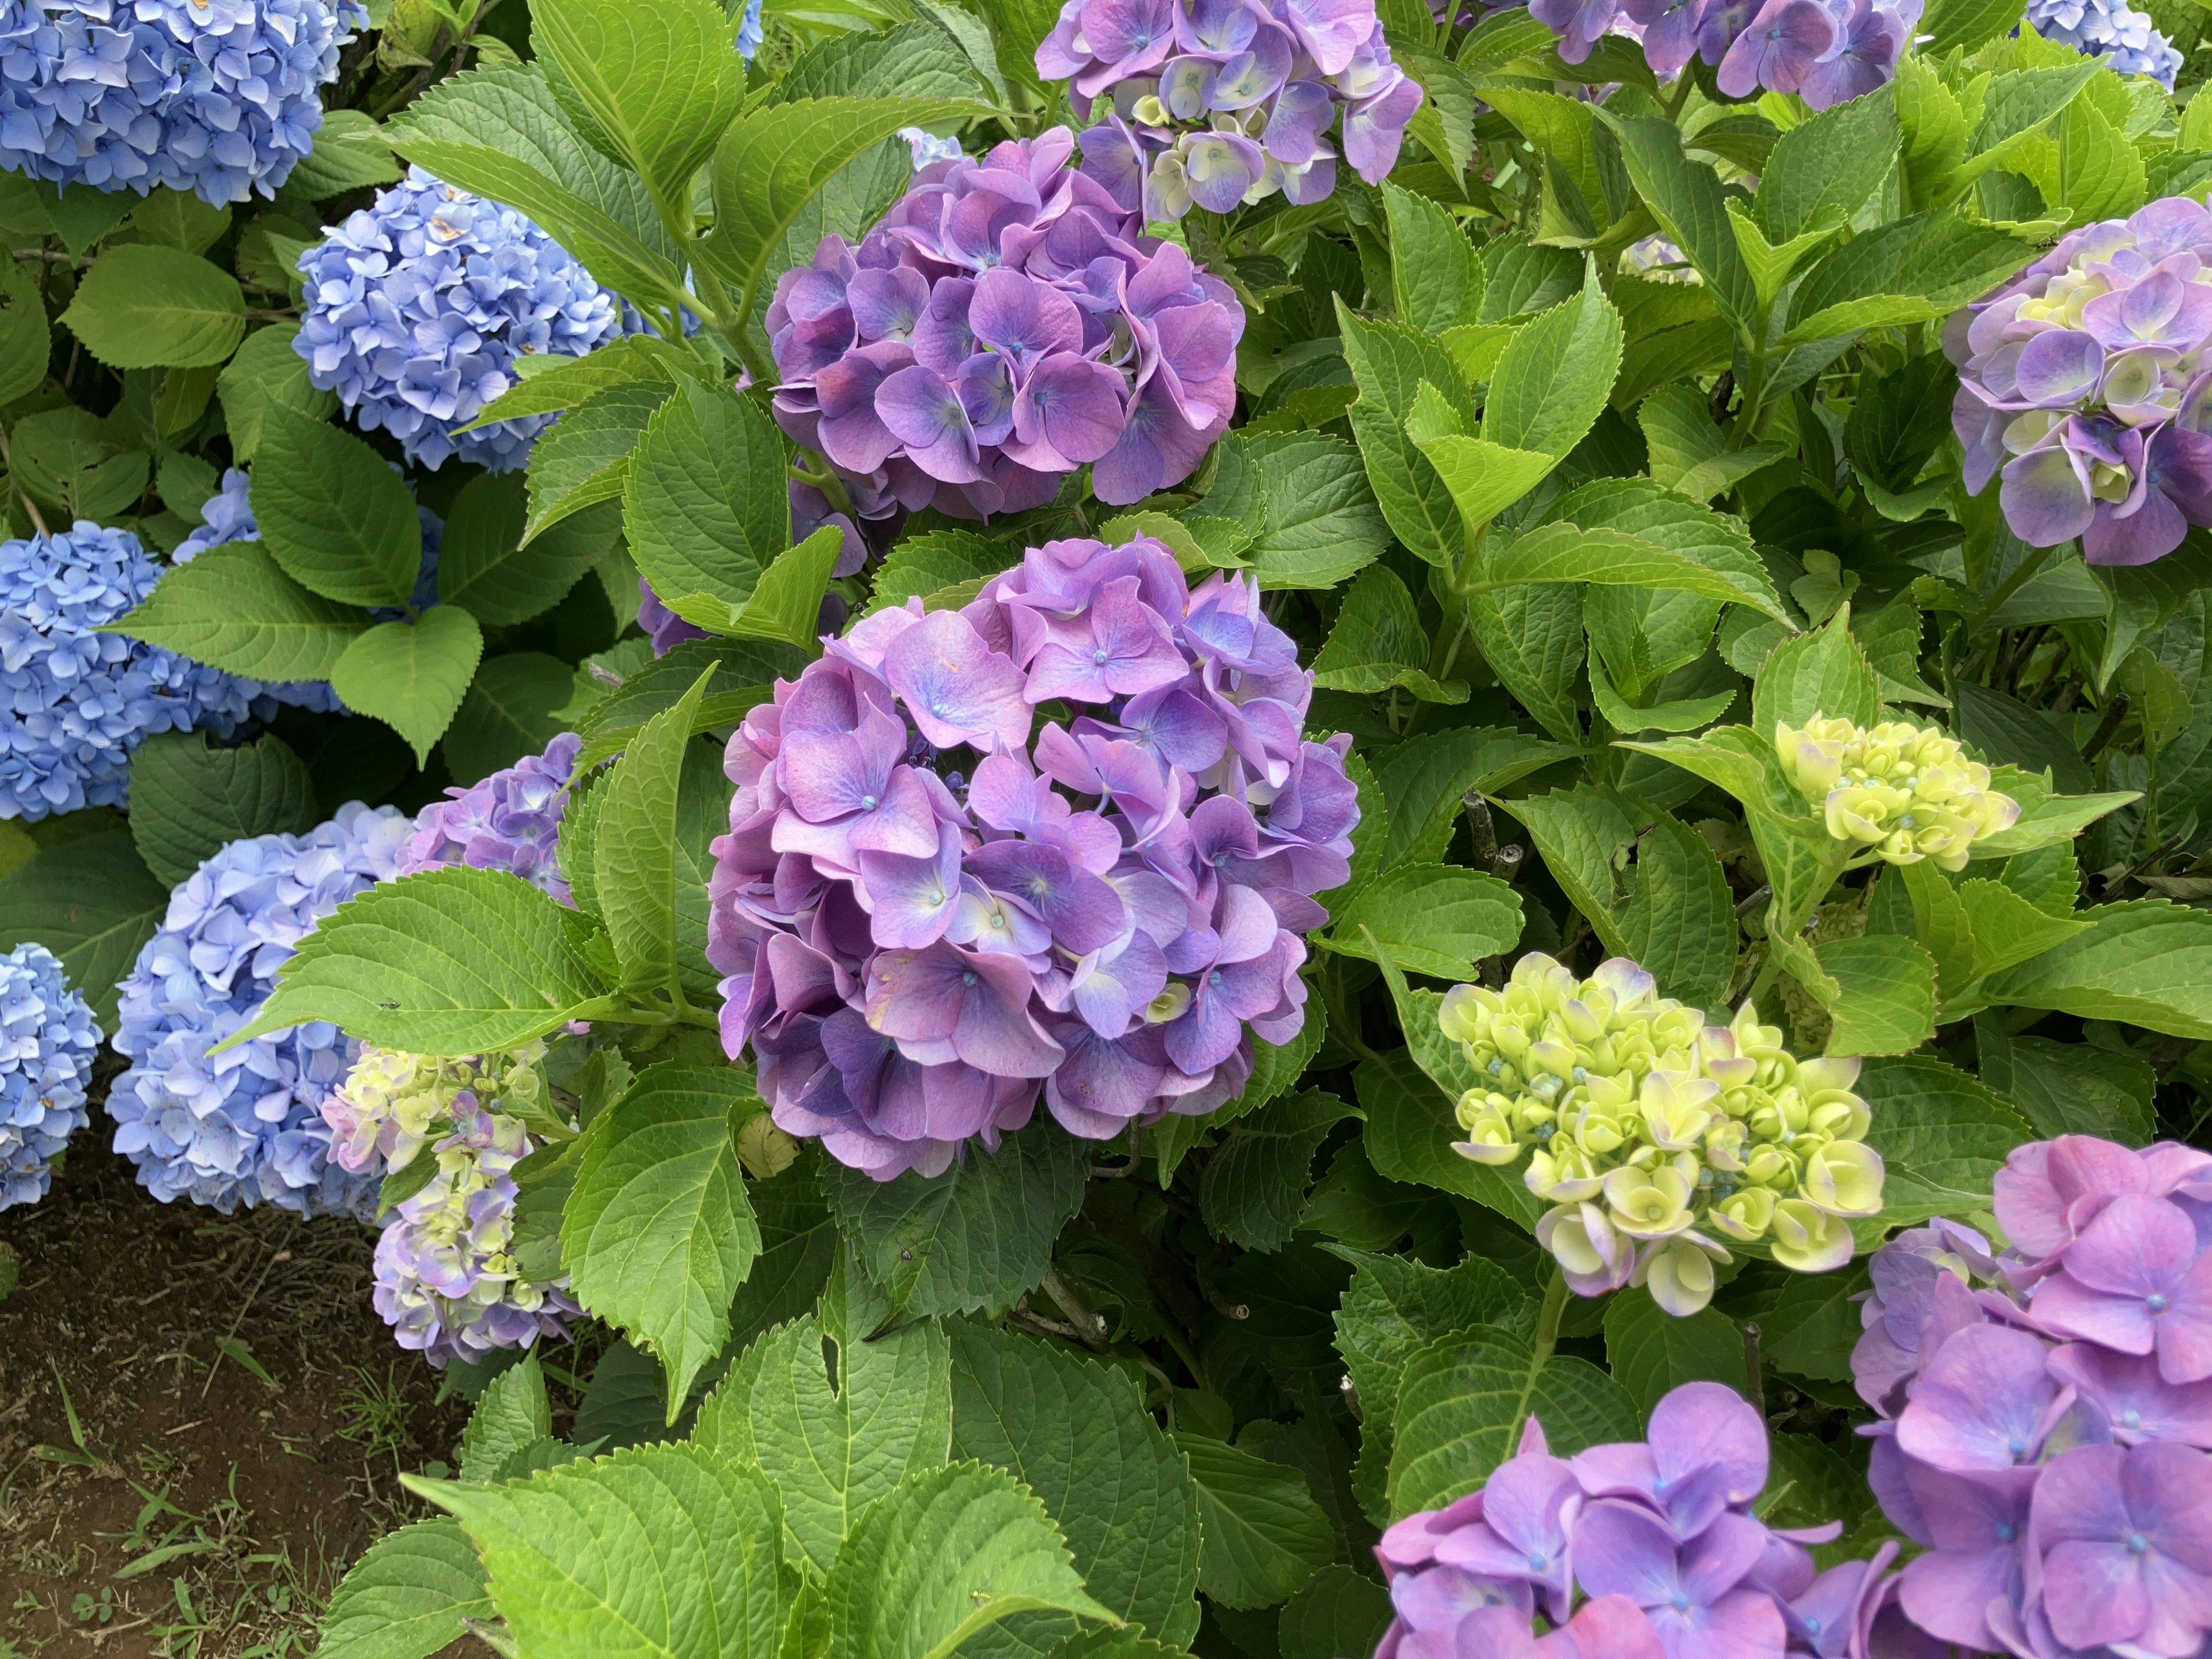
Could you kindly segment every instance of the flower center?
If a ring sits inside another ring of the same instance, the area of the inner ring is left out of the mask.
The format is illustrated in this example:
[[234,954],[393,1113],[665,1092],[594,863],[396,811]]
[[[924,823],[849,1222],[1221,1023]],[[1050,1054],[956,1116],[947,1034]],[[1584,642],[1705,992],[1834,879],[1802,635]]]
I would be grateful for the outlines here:
[[2000,1543],[2009,1544],[2014,1541],[2017,1536],[2017,1528],[2015,1524],[2008,1521],[1996,1522],[1994,1530],[1995,1535]]
[[1211,986],[1218,987],[1222,982],[1222,974],[1218,969],[1210,972],[1208,975],[1208,982]]
[[864,811],[874,811],[879,804],[878,797],[872,793],[862,796],[861,805]]
[[1815,1636],[1819,1635],[1822,1628],[1822,1622],[1818,1617],[1808,1617],[1804,1621],[1808,1633]]
[[2124,1539],[2125,1547],[2130,1553],[2139,1556],[2147,1554],[2150,1547],[2149,1540],[2142,1531],[2130,1531]]
[[1671,1597],[1671,1605],[1677,1612],[1686,1612],[1691,1604],[1690,1599],[1686,1592],[1678,1589]]
[[2009,1452],[2015,1457],[2024,1455],[2027,1449],[2027,1441],[2023,1436],[2015,1435],[2010,1438],[2008,1443]]
[[2122,1425],[2134,1431],[2141,1426],[2141,1413],[2137,1409],[2130,1408],[2122,1413],[2121,1419]]
[[1547,1555],[1541,1552],[1531,1551],[1527,1557],[1528,1565],[1532,1571],[1542,1571],[1547,1569],[1548,1562]]
[[962,976],[962,981],[964,986],[972,987],[977,982],[978,977],[977,974],[972,970],[963,970]]
[[2166,1294],[2155,1292],[2146,1297],[2145,1304],[2147,1310],[2154,1315],[2161,1314],[2167,1310],[2168,1299]]
[[1094,665],[1103,665],[1109,659],[1109,653],[1105,649],[1095,649],[1092,654],[1092,660]]

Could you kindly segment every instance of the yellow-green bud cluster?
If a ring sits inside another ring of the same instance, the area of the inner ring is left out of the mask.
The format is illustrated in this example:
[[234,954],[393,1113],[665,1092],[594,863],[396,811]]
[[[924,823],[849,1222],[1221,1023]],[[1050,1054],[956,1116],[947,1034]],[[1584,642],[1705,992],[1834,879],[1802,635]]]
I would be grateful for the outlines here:
[[2021,807],[2014,799],[1990,788],[1990,769],[1966,757],[1958,742],[1938,730],[1893,721],[1863,728],[1845,719],[1825,719],[1817,714],[1802,730],[1778,722],[1775,740],[1783,772],[1808,801],[1823,811],[1829,835],[1856,848],[1872,848],[1883,860],[1899,865],[1929,858],[1947,872],[1965,869],[1972,842],[2002,832],[2017,821]]
[[465,1092],[471,1097],[464,1108],[480,1108],[523,1120],[536,1113],[544,1100],[544,1081],[538,1069],[547,1052],[544,1042],[535,1042],[479,1057],[438,1058],[365,1046],[344,1082],[322,1109],[332,1133],[331,1158],[349,1170],[365,1170],[380,1156],[385,1170],[405,1168],[423,1146],[453,1133],[454,1102]]
[[1681,1315],[1704,1306],[1714,1288],[1713,1261],[1729,1259],[1717,1236],[1763,1245],[1777,1261],[1798,1271],[1823,1272],[1849,1261],[1854,1245],[1846,1218],[1879,1212],[1883,1164],[1863,1139],[1871,1121],[1866,1103],[1850,1090],[1861,1068],[1857,1059],[1796,1060],[1747,1001],[1728,1027],[1707,1026],[1702,1011],[1658,995],[1653,976],[1624,957],[1605,962],[1585,981],[1547,955],[1523,956],[1502,991],[1462,984],[1446,994],[1438,1018],[1444,1035],[1462,1043],[1480,1080],[1462,1096],[1456,1116],[1468,1138],[1454,1149],[1478,1163],[1504,1167],[1529,1153],[1525,1184],[1553,1206],[1538,1231],[1577,1291],[1595,1296],[1628,1282],[1648,1283],[1662,1304]]

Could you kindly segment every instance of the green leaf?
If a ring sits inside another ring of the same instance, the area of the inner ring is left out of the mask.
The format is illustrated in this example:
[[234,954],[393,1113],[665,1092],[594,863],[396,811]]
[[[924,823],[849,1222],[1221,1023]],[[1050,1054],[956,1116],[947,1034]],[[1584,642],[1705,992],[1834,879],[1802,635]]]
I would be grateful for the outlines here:
[[1853,1378],[1850,1355],[1862,1333],[1861,1302],[1869,1283],[1863,1260],[1849,1269],[1819,1274],[1789,1273],[1775,1304],[1759,1315],[1762,1358],[1788,1373],[1846,1383]]
[[777,1483],[790,1530],[807,1563],[821,1572],[830,1571],[858,1516],[911,1473],[942,1468],[950,1452],[953,1415],[949,1345],[944,1327],[933,1323],[912,1325],[873,1340],[844,1326],[838,1306],[838,1276],[833,1277],[823,1317],[810,1315],[768,1334],[747,1350],[702,1407],[694,1441],[736,1462],[756,1462]]
[[1883,1158],[1886,1172],[1881,1222],[1886,1228],[1908,1224],[1940,1214],[1959,1215],[1989,1207],[1992,1178],[2012,1149],[2033,1135],[2013,1109],[1967,1073],[1930,1056],[1870,1060],[1863,1070],[1855,1090],[1870,1107],[1872,1124],[1865,1141]]
[[653,1445],[565,1465],[518,1483],[487,1487],[402,1477],[411,1491],[456,1515],[477,1544],[489,1576],[492,1601],[520,1650],[550,1659],[601,1659],[611,1652],[680,1659],[771,1659],[780,1652],[789,1595],[781,1548],[781,1516],[775,1490],[764,1476],[695,1445]]
[[[1474,1079],[1457,1044],[1448,1044],[1436,1026],[1437,993],[1411,992],[1401,1008],[1411,1048],[1390,1050],[1362,1061],[1354,1073],[1355,1091],[1365,1115],[1364,1146],[1376,1170],[1389,1179],[1427,1186],[1468,1198],[1531,1231],[1546,1206],[1527,1189],[1518,1173],[1475,1163],[1455,1153],[1451,1146],[1462,1133],[1453,1112],[1456,1101]],[[1455,1066],[1466,1079],[1455,1088],[1450,1081]]]
[[1196,1483],[1203,1534],[1199,1586],[1210,1599],[1227,1607],[1246,1609],[1272,1606],[1288,1598],[1335,1559],[1337,1541],[1326,1516],[1310,1497],[1303,1474],[1219,1441],[1185,1431],[1173,1437]]
[[2158,1133],[2154,1097],[2158,1079],[2146,1062],[2092,1044],[2059,1042],[2045,1038],[2007,1034],[2002,1015],[1993,1012],[1975,1018],[1977,1062],[1981,1080],[2017,1108],[2038,1135],[2089,1134],[2136,1146],[2148,1145]]
[[1620,923],[1624,951],[1654,975],[1662,993],[1704,1009],[1722,1009],[1737,957],[1738,931],[1732,894],[1718,860],[1698,832],[1671,816],[1660,813],[1638,839],[1632,872],[1623,873],[1627,896]]
[[1404,969],[1451,980],[1474,980],[1480,959],[1508,952],[1521,936],[1522,916],[1520,899],[1509,884],[1488,874],[1439,864],[1405,864],[1391,868],[1360,892],[1343,911],[1325,941],[1326,948],[1340,954],[1378,961],[1378,949]]
[[1879,187],[1893,163],[1901,135],[1892,94],[1884,88],[1816,113],[1784,134],[1776,143],[1762,174],[1754,206],[1757,224],[1772,244],[1784,245],[1823,222],[1838,223],[1850,218]]
[[1462,682],[1437,682],[1425,671],[1431,656],[1430,642],[1405,584],[1389,569],[1376,565],[1364,572],[1346,597],[1328,641],[1312,663],[1316,687],[1373,695],[1401,684],[1423,701],[1447,702],[1464,702],[1467,691]]
[[1956,47],[1971,51],[1992,39],[2009,33],[2022,19],[2022,0],[1937,0],[1923,20],[1923,30],[1932,36],[1931,52],[1948,53]]
[[1356,1112],[1325,1090],[1310,1090],[1274,1102],[1237,1121],[1206,1164],[1200,1186],[1200,1211],[1210,1231],[1249,1250],[1270,1251],[1281,1248],[1296,1229],[1311,1179],[1313,1158],[1335,1124]]
[[757,399],[686,382],[653,413],[631,458],[623,493],[623,529],[638,568],[672,611],[697,625],[721,632],[744,610],[766,567],[790,544],[791,518],[785,481],[786,441]]
[[1782,449],[1777,444],[1758,444],[1732,451],[1725,448],[1725,434],[1711,418],[1708,395],[1693,385],[1678,384],[1665,386],[1645,398],[1637,414],[1650,451],[1652,478],[1663,487],[1694,501],[1705,502],[1779,457]]
[[929,21],[836,35],[808,46],[762,100],[769,105],[828,97],[868,98],[888,96],[971,98],[988,94],[1003,102],[1006,94],[988,50],[980,62],[965,46],[972,40],[988,49],[989,37],[980,21],[964,9],[933,2],[921,9]]
[[563,1258],[577,1298],[591,1313],[622,1328],[659,1359],[667,1376],[666,1422],[674,1424],[696,1376],[728,1339],[730,1305],[761,1249],[762,1241],[736,1156],[736,1131],[759,1106],[740,1073],[669,1062],[647,1068],[629,1091],[596,1117],[587,1133],[562,1224]]
[[336,392],[316,389],[309,380],[309,365],[294,348],[298,326],[288,324],[259,328],[251,333],[218,376],[217,387],[234,461],[242,465],[255,458],[264,418],[271,409],[287,411],[315,422],[327,421],[338,407]]
[[1515,698],[1555,738],[1578,749],[1584,738],[1573,688],[1585,656],[1582,590],[1570,586],[1521,585],[1491,592],[1474,592],[1466,600],[1469,629],[1484,659]]
[[1972,933],[1971,977],[1977,979],[2025,963],[2093,927],[2093,920],[2049,916],[2010,888],[1998,882],[1977,878],[1960,883],[1957,893]]
[[528,513],[523,474],[482,475],[463,488],[447,519],[439,556],[438,589],[441,603],[461,605],[486,625],[514,624],[534,618],[561,601],[614,538],[619,527],[615,508],[605,506],[564,520],[549,534],[522,548]]
[[465,1637],[468,1620],[490,1620],[495,1612],[486,1589],[484,1568],[459,1522],[441,1516],[409,1523],[378,1540],[355,1562],[333,1595],[323,1615],[316,1652],[333,1659],[422,1659]]
[[11,404],[37,390],[46,379],[51,357],[52,341],[43,297],[27,266],[11,260],[0,273],[0,404]]
[[1492,795],[1532,773],[1575,755],[1577,751],[1504,726],[1465,726],[1424,735],[1395,744],[1382,756],[1376,772],[1387,807],[1387,835],[1382,844],[1380,865],[1386,868],[1407,860],[1425,863],[1440,855],[1469,791]]
[[1834,1021],[1826,1052],[1839,1055],[1896,1054],[1910,1052],[1933,1036],[1936,1006],[1934,958],[1915,940],[1897,934],[1869,934],[1859,938],[1832,939],[1811,947],[1793,937],[1782,942],[1783,965],[1826,1007]]
[[702,672],[675,706],[651,718],[629,745],[606,784],[594,844],[594,880],[608,931],[629,988],[672,987],[677,966],[676,841],[680,780],[695,714],[710,676]]
[[1401,1370],[1388,1490],[1393,1518],[1441,1505],[1476,1489],[1512,1450],[1529,1415],[1541,1421],[1552,1454],[1565,1457],[1595,1443],[1635,1438],[1641,1425],[1636,1401],[1620,1382],[1586,1361],[1557,1354],[1541,1362],[1526,1340],[1508,1331],[1484,1325],[1449,1336],[1413,1352]]
[[456,605],[439,605],[424,611],[412,622],[393,621],[377,624],[351,641],[333,667],[330,678],[334,690],[350,709],[383,720],[405,738],[421,765],[451,723],[475,675],[483,651],[482,633],[474,617]]
[[630,381],[598,391],[538,438],[533,447],[528,477],[530,514],[523,538],[526,546],[556,522],[594,504],[623,496],[634,453],[651,418],[672,395],[673,387],[659,381]]
[[422,531],[409,488],[364,441],[331,425],[272,408],[264,413],[249,495],[264,546],[286,574],[313,592],[350,605],[405,605],[417,579],[422,562]]
[[1671,240],[1682,248],[1711,292],[1722,315],[1747,338],[1759,315],[1752,277],[1740,252],[1725,210],[1725,196],[1718,177],[1710,167],[1692,161],[1683,153],[1680,134],[1671,122],[1656,117],[1618,117],[1601,106],[1596,113],[1620,137],[1624,162],[1638,192]]
[[[1346,412],[1373,494],[1389,528],[1408,550],[1430,564],[1450,568],[1457,563],[1465,545],[1462,514],[1451,490],[1404,428],[1421,384],[1429,383],[1453,401],[1462,432],[1476,426],[1474,409],[1461,386],[1456,366],[1443,345],[1414,329],[1360,319],[1339,299],[1337,316],[1345,356],[1360,394]],[[1233,436],[1222,445],[1224,464],[1231,445],[1238,441]]]
[[441,742],[445,763],[455,782],[465,787],[510,765],[525,756],[540,753],[563,728],[554,714],[574,690],[574,672],[564,661],[541,653],[514,652],[483,661]]
[[1790,301],[1792,320],[1783,345],[1824,339],[1868,326],[1898,325],[1937,318],[2005,280],[2035,255],[2034,246],[2004,232],[1971,224],[1949,209],[1935,209],[1863,232],[1823,258],[1807,272]]
[[1675,589],[1723,602],[1752,604],[1765,609],[1763,583],[1738,570],[1714,565],[1644,537],[1619,529],[1589,528],[1560,521],[1530,531],[1488,552],[1480,580],[1496,587],[1526,583],[1589,583]]
[[1009,567],[1010,555],[1000,544],[972,532],[957,530],[939,530],[908,537],[893,546],[875,574],[873,593],[866,611],[903,605],[908,597],[927,598],[943,589],[987,578]]
[[271,733],[234,749],[216,748],[201,733],[155,734],[142,744],[132,758],[130,830],[147,867],[167,886],[185,882],[199,864],[229,842],[270,833],[303,833],[320,819],[307,768],[283,740]]
[[2054,1010],[2090,1019],[2119,1020],[2176,1037],[2212,1037],[2212,913],[2150,899],[2103,905],[2084,914],[2095,921],[2093,927],[2045,951],[2040,957],[1994,976],[1983,988],[1991,1003]]
[[1676,1317],[1660,1307],[1647,1291],[1630,1288],[1607,1297],[1603,1319],[1607,1366],[1645,1418],[1665,1394],[1684,1382],[1703,1380],[1720,1382],[1741,1392],[1747,1376],[1742,1335],[1731,1320],[1709,1307],[1685,1317]]
[[1327,1013],[1318,1000],[1308,1000],[1300,1028],[1289,1042],[1279,1046],[1254,1036],[1255,1063],[1244,1088],[1235,1098],[1212,1112],[1200,1115],[1170,1114],[1152,1127],[1145,1146],[1155,1160],[1161,1188],[1168,1188],[1185,1156],[1212,1130],[1249,1116],[1291,1089],[1320,1051],[1326,1036]]
[[943,1175],[927,1178],[911,1171],[884,1182],[837,1164],[823,1169],[824,1194],[832,1212],[872,1279],[889,1297],[893,1311],[914,1318],[981,1310],[1000,1311],[1041,1283],[1050,1267],[1052,1242],[1080,1206],[1090,1164],[1089,1147],[1047,1124],[1008,1135],[995,1153],[975,1147]]
[[559,69],[559,91],[571,92],[615,155],[639,173],[661,201],[688,207],[690,178],[707,161],[744,100],[747,70],[735,52],[729,15],[709,0],[659,0],[650,7],[625,4],[620,0],[539,0],[531,12],[532,43]]
[[753,1182],[748,1189],[762,1237],[762,1253],[731,1307],[731,1346],[740,1351],[768,1330],[803,1316],[821,1295],[840,1249],[840,1241],[822,1197],[816,1166],[819,1152],[804,1152],[792,1166],[770,1180]]
[[1898,494],[1910,488],[1949,432],[1949,412],[1957,383],[1956,371],[1939,351],[1912,359],[1902,369],[1870,383],[1863,382],[1845,428],[1845,449],[1859,475]]
[[[1407,424],[1407,434],[1421,455],[1425,457],[1458,507],[1465,527],[1471,535],[1541,482],[1558,464],[1556,458],[1540,453],[1508,447],[1452,430],[1439,430],[1434,422],[1433,406],[1419,405]],[[1424,396],[1435,390],[1424,383]]]
[[285,182],[287,194],[317,202],[371,185],[393,182],[404,177],[404,171],[392,156],[381,127],[367,112],[347,108],[325,109],[310,153],[300,160]]
[[148,599],[106,629],[217,668],[270,682],[328,679],[350,645],[368,631],[368,624],[357,610],[337,605],[297,585],[278,568],[261,543],[222,544],[166,572]]
[[1320,432],[1284,434],[1229,434],[1218,448],[1216,483],[1202,504],[1206,511],[1255,526],[1254,540],[1241,552],[1263,588],[1330,588],[1379,557],[1389,538],[1358,455],[1342,440]]
[[[1886,869],[1876,884],[1867,930],[1870,933],[1905,933],[1916,938],[1934,960],[1938,998],[1952,1000],[1973,978],[1974,940],[1971,918],[1957,889],[1933,864],[1924,860]],[[1901,892],[1907,903],[1890,912],[1887,921],[1904,925],[1885,925],[1881,912]]]
[[820,635],[822,602],[843,550],[843,531],[830,524],[815,531],[803,542],[780,553],[763,574],[750,605],[730,622],[730,630],[738,635],[804,647],[811,646]]
[[1047,1344],[975,1323],[952,1324],[953,1455],[1001,1468],[1034,1492],[1065,1537],[1086,1591],[1116,1618],[1143,1627],[1172,1646],[1186,1645],[1197,1632],[1200,1537],[1198,1492],[1186,1462],[1146,1410],[1141,1393],[1127,1373]]
[[1464,229],[1440,205],[1385,181],[1383,193],[1390,237],[1394,292],[1398,315],[1404,322],[1431,335],[1441,335],[1449,327],[1477,321],[1485,289],[1480,261]]
[[310,1020],[325,1019],[375,1045],[434,1055],[464,1055],[517,1046],[567,1023],[601,994],[601,988],[576,948],[568,911],[548,894],[510,874],[454,866],[370,888],[323,919],[280,969],[278,983],[255,1020],[227,1040],[229,1045]]
[[553,1431],[543,1372],[535,1352],[526,1352],[520,1361],[491,1380],[477,1401],[463,1435],[460,1447],[459,1479],[480,1483],[494,1480],[509,1458]]
[[860,1516],[830,1580],[826,1595],[830,1623],[830,1659],[943,1659],[988,1627],[1021,1613],[1048,1609],[1110,1620],[1112,1614],[1086,1593],[1061,1536],[1035,1496],[1005,1471],[970,1462],[913,1474]]
[[1802,727],[1817,716],[1847,719],[1869,726],[1881,719],[1881,698],[1874,675],[1863,651],[1849,632],[1850,611],[1846,604],[1823,628],[1784,640],[1769,653],[1753,684],[1753,733],[1771,743],[1778,723]]
[[10,433],[11,481],[53,508],[58,507],[64,523],[78,519],[110,520],[131,511],[146,489],[151,465],[144,451],[128,447],[114,426],[83,409],[68,405],[25,416],[15,422]]
[[[1729,589],[1725,596],[1706,590],[1704,596],[1747,605],[1779,621],[1788,617],[1768,574],[1740,521],[1658,487],[1654,481],[1642,478],[1598,479],[1575,490],[1557,508],[1559,518],[1587,530],[1613,530],[1634,536],[1714,571]],[[1652,586],[1689,587],[1689,584],[1669,582]]]
[[100,362],[115,369],[213,366],[227,362],[245,337],[245,297],[234,276],[210,262],[178,248],[143,242],[111,246],[80,278],[73,300],[59,319]]
[[1324,1569],[1285,1604],[1280,1620],[1280,1659],[1334,1659],[1372,1653],[1392,1621],[1395,1613],[1386,1589],[1352,1568],[1335,1564]]
[[665,343],[647,335],[623,336],[580,357],[543,357],[534,360],[548,365],[517,380],[455,433],[466,433],[507,420],[561,412],[580,406],[599,392],[620,385],[655,382],[672,388],[681,374],[696,372],[698,365]]
[[869,99],[828,98],[774,105],[745,116],[724,132],[713,159],[714,230],[699,246],[700,254],[739,295],[748,312],[785,234],[841,167],[907,125],[927,125],[987,112],[981,106],[964,100],[880,97]]
[[24,943],[41,943],[59,959],[70,984],[85,995],[100,1025],[112,1030],[118,1002],[117,987],[155,931],[168,907],[168,885],[149,872],[128,834],[118,830],[88,835],[47,846],[0,878],[0,947],[9,951]]
[[1605,407],[1621,361],[1623,333],[1620,316],[1593,278],[1576,297],[1532,320],[1515,335],[1493,368],[1483,416],[1481,437],[1505,447],[1564,458],[1586,435]]

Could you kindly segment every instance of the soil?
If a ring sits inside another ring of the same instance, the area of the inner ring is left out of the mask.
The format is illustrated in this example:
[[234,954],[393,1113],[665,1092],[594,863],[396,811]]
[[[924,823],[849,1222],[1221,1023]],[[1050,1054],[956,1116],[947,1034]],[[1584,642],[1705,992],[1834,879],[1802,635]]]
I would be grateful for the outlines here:
[[[439,1398],[439,1374],[396,1345],[369,1300],[373,1233],[354,1223],[264,1209],[224,1216],[196,1205],[156,1203],[106,1142],[98,1108],[45,1200],[0,1213],[0,1242],[20,1258],[21,1284],[0,1304],[0,1659],[89,1654],[109,1659],[282,1659],[312,1652],[319,1613],[348,1564],[382,1532],[422,1511],[395,1477],[452,1457],[467,1406]],[[488,1650],[467,1641],[447,1650],[453,1659]]]

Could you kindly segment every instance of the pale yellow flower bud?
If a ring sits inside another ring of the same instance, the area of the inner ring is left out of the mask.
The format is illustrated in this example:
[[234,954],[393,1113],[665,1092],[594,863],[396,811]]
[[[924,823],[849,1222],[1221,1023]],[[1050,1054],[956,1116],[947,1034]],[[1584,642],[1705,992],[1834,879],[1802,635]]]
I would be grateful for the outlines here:
[[1830,1215],[1846,1217],[1872,1216],[1881,1210],[1884,1167],[1879,1154],[1862,1143],[1834,1140],[1808,1157],[1805,1164],[1802,1196]]
[[1850,1261],[1855,1246],[1847,1224],[1803,1199],[1783,1199],[1776,1204],[1771,1227],[1771,1249],[1775,1261],[1794,1271],[1810,1273],[1827,1272]]
[[1740,1189],[1713,1205],[1709,1214],[1712,1224],[1729,1236],[1744,1242],[1753,1242],[1763,1235],[1771,1222],[1777,1201],[1775,1192],[1765,1188],[1752,1187]]
[[1709,1305],[1716,1286],[1715,1262],[1729,1261],[1727,1251],[1717,1243],[1692,1233],[1674,1238],[1651,1250],[1640,1261],[1631,1282],[1646,1286],[1659,1306],[1675,1317],[1688,1317]]
[[1616,1168],[1604,1177],[1603,1190],[1610,1220],[1618,1231],[1631,1237],[1649,1239],[1669,1237],[1688,1230],[1694,1219],[1688,1206],[1696,1192],[1694,1176],[1686,1176],[1671,1163],[1649,1171],[1633,1168]]

